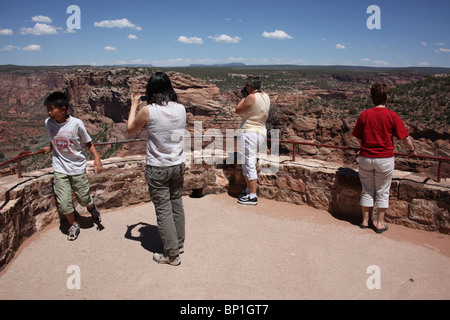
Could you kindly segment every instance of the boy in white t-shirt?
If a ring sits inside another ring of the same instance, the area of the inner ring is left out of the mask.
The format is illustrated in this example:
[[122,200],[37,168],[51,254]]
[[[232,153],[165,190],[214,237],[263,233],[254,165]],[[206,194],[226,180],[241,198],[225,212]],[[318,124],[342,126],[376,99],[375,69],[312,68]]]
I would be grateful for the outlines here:
[[72,201],[72,189],[80,205],[87,207],[95,223],[101,223],[101,217],[90,195],[90,187],[86,173],[86,155],[82,152],[85,145],[94,156],[94,171],[99,174],[102,170],[102,165],[100,157],[96,150],[91,138],[87,132],[83,123],[81,120],[67,114],[69,102],[65,94],[61,92],[54,92],[46,98],[45,103],[50,117],[45,120],[46,132],[50,139],[50,146],[42,148],[41,151],[48,153],[52,150],[52,161],[54,173],[54,190],[59,211],[64,214],[71,226],[68,232],[68,240],[76,240],[80,231],[80,227],[74,216],[74,209]]

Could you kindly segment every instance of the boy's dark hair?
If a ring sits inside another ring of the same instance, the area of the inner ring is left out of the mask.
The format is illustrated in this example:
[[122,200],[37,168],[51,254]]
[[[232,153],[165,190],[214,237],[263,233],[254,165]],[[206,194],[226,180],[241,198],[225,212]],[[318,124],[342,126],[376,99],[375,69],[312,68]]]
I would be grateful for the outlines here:
[[57,91],[52,93],[45,99],[44,104],[45,106],[49,106],[51,105],[60,108],[65,106],[68,110],[69,108],[69,100],[66,95],[62,92]]
[[149,104],[166,105],[170,101],[177,102],[177,95],[173,88],[170,80],[166,73],[162,72],[156,72],[151,75],[148,81],[146,89],[147,103]]
[[259,77],[251,76],[250,76],[245,79],[245,85],[246,85],[250,86],[256,90],[260,90],[261,88],[261,81]]
[[371,94],[372,100],[375,105],[385,105],[387,101],[388,87],[384,84],[378,83],[374,83],[371,88]]

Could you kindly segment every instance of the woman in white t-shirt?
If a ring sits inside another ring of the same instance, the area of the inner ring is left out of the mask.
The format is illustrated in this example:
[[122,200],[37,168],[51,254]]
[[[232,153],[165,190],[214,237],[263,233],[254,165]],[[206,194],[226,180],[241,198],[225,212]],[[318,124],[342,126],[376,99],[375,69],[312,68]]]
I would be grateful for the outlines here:
[[147,129],[146,164],[146,177],[149,187],[150,196],[155,207],[159,232],[164,248],[164,253],[154,253],[153,260],[159,263],[165,263],[176,266],[181,263],[179,254],[184,252],[185,228],[185,215],[182,200],[182,196],[185,168],[184,141],[184,135],[186,123],[186,114],[185,107],[177,102],[177,96],[167,75],[162,72],[155,72],[149,79],[146,90],[147,106],[145,106],[136,114],[137,109],[141,104],[141,95],[133,93],[131,97],[131,108],[127,125],[127,132],[131,135],[138,133],[145,125]]

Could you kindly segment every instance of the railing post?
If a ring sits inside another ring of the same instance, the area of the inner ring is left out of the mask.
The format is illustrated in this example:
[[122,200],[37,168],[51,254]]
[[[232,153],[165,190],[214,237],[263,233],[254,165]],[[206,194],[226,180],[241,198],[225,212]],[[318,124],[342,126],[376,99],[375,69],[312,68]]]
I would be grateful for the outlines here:
[[296,160],[296,145],[298,145],[294,142],[292,143],[293,147],[293,160],[291,161],[295,162]]
[[17,168],[18,174],[18,178],[22,178],[21,162],[21,161],[19,158],[17,161]]
[[438,171],[437,182],[440,182],[441,180],[441,172],[442,164],[442,160],[439,160],[438,163]]

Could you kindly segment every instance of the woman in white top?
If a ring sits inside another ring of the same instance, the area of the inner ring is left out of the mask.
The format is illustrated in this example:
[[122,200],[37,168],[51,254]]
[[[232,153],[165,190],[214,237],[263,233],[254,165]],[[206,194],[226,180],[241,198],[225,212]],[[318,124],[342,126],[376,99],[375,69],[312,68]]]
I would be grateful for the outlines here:
[[245,86],[243,93],[245,97],[236,107],[236,113],[242,115],[241,132],[241,136],[243,145],[244,161],[241,165],[246,182],[247,188],[238,195],[238,203],[246,205],[257,205],[257,173],[256,166],[258,149],[260,149],[266,139],[267,132],[266,123],[269,114],[270,106],[270,100],[269,96],[261,91],[261,81],[259,77],[249,76],[245,81]]
[[132,103],[127,125],[127,132],[131,135],[138,133],[146,124],[147,127],[146,168],[145,172],[151,199],[154,204],[157,218],[158,229],[164,248],[164,253],[154,253],[153,258],[155,262],[176,265],[181,263],[179,254],[184,252],[185,228],[185,217],[182,199],[183,184],[185,170],[184,137],[186,122],[186,114],[185,107],[177,102],[177,96],[167,75],[162,72],[155,72],[149,79],[146,90],[147,105],[142,108],[136,115],[137,108],[141,105],[140,94],[131,94]]

